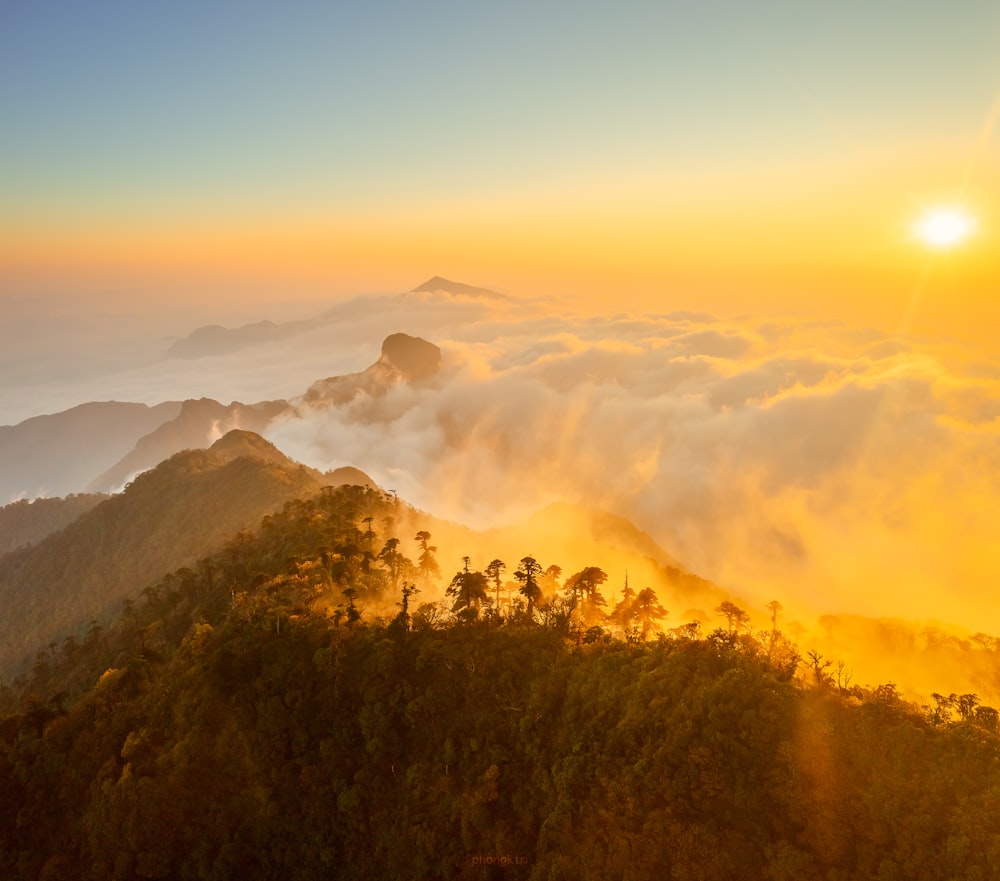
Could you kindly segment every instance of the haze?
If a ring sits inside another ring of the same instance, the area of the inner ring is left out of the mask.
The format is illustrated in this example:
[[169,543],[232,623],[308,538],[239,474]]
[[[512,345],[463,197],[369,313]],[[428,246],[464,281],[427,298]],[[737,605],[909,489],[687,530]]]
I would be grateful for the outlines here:
[[[287,453],[320,468],[353,463],[423,508],[472,523],[492,524],[558,498],[602,506],[631,518],[695,571],[762,600],[821,599],[826,610],[941,618],[978,629],[995,608],[1000,358],[995,341],[1000,285],[1000,11],[994,3],[893,3],[822,10],[775,2],[662,5],[589,3],[289,5],[269,10],[231,3],[145,7],[115,2],[8,5],[0,16],[0,425],[104,398],[152,402],[202,396],[247,402],[301,394],[313,380],[370,365],[385,334],[403,330],[441,345],[447,372],[436,389],[398,388],[376,406],[364,401],[282,423],[270,437]],[[263,320],[306,323],[293,335],[197,361],[166,357],[172,342],[209,323],[234,327]],[[977,220],[975,234],[950,252],[933,252],[911,234],[915,220],[937,204],[957,205]],[[498,291],[510,299],[403,294],[435,274]]]

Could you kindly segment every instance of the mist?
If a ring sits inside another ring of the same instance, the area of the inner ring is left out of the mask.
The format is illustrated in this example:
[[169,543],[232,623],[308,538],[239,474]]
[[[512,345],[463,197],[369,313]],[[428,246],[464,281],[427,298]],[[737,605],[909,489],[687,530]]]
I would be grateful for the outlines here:
[[443,373],[431,385],[398,385],[381,397],[360,396],[336,409],[299,405],[296,415],[272,426],[268,436],[286,453],[318,468],[357,465],[414,505],[481,528],[514,521],[552,501],[565,500],[618,513],[633,520],[692,570],[763,604],[774,597],[795,610],[940,619],[975,627],[987,607],[1000,556],[992,539],[998,468],[998,383],[933,346],[868,330],[801,321],[719,320],[692,311],[643,316],[553,317],[493,312],[472,325],[440,326],[431,339],[443,348]]
[[[1000,454],[1000,364],[967,359],[949,344],[801,315],[711,316],[677,295],[658,313],[556,313],[552,301],[425,292],[362,296],[306,310],[232,313],[233,322],[272,320],[282,332],[241,349],[193,358],[171,357],[170,347],[200,325],[226,316],[141,320],[140,311],[93,313],[73,345],[67,315],[18,316],[22,333],[34,321],[32,357],[46,372],[18,371],[15,349],[5,363],[4,423],[90,400],[161,401],[203,396],[250,402],[280,397],[295,400],[315,379],[362,370],[376,360],[383,337],[400,331],[432,341],[442,349],[442,371],[430,382],[396,385],[379,397],[361,393],[346,405],[330,409],[298,401],[295,413],[270,427],[268,437],[288,455],[320,469],[354,464],[416,506],[435,515],[482,529],[518,521],[551,502],[566,501],[626,516],[690,570],[727,588],[753,608],[777,598],[793,617],[846,614],[951,622],[976,631],[995,609],[992,597],[1000,562],[994,535]],[[538,546],[522,552],[546,556]]]

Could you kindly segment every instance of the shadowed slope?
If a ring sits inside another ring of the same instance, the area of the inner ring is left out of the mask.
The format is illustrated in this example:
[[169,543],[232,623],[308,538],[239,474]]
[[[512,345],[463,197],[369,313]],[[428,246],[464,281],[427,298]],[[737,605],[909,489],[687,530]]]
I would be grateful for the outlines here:
[[317,472],[289,460],[260,438],[252,442],[245,436],[221,441],[216,449],[180,452],[132,482],[123,494],[110,498],[36,546],[19,550],[0,558],[0,602],[5,612],[0,621],[0,675],[7,676],[23,668],[38,649],[86,626],[93,619],[106,623],[126,598],[135,597],[156,578],[177,567],[192,565],[241,529],[256,527],[264,515],[280,509],[288,500],[316,493],[325,482]]

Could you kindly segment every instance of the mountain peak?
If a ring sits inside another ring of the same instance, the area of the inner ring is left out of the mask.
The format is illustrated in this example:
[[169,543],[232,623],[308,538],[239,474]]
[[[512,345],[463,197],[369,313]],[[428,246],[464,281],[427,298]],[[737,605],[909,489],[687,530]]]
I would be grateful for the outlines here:
[[413,337],[403,333],[396,333],[387,337],[383,342],[381,350],[381,361],[387,361],[409,380],[417,380],[432,376],[440,369],[441,351],[439,347],[419,337]]
[[497,299],[507,299],[503,295],[491,290],[449,280],[439,276],[435,276],[412,290],[411,293],[445,293],[470,297],[481,298],[485,297]]
[[221,454],[228,459],[235,459],[245,457],[251,457],[282,465],[288,465],[292,464],[291,460],[274,445],[255,432],[239,429],[235,429],[228,432],[212,444],[211,450]]

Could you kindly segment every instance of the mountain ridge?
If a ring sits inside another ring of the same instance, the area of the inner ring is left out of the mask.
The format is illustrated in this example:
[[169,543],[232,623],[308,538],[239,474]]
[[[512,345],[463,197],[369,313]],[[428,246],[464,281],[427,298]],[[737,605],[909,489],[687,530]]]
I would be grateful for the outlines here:
[[362,371],[315,380],[297,399],[223,404],[209,397],[166,402],[154,406],[124,402],[89,402],[59,413],[33,417],[15,426],[0,426],[0,500],[45,496],[62,497],[76,493],[117,493],[130,479],[184,449],[205,449],[228,430],[238,428],[259,433],[300,405],[332,407],[343,405],[363,393],[377,398],[398,382],[421,383],[433,379],[440,371],[441,351],[434,343],[398,331],[384,338],[378,358]]
[[439,276],[435,276],[413,289],[409,293],[446,293],[459,296],[474,298],[484,298],[498,300],[511,300],[509,296],[492,290],[454,281]]
[[101,502],[62,529],[30,547],[25,547],[0,557],[0,598],[6,613],[0,620],[0,675],[23,670],[38,646],[80,631],[92,620],[106,624],[126,600],[171,569],[193,564],[240,530],[257,527],[262,517],[279,509],[289,500],[318,492],[325,483],[315,471],[282,456],[267,460],[258,455],[233,455],[233,448],[181,451],[133,480],[124,491]]
[[141,403],[105,401],[84,403],[58,413],[32,417],[13,426],[0,426],[0,502],[21,497],[62,496],[86,491],[94,476],[112,467],[133,448],[137,440],[177,417],[182,409],[182,402],[170,401],[152,406]]

